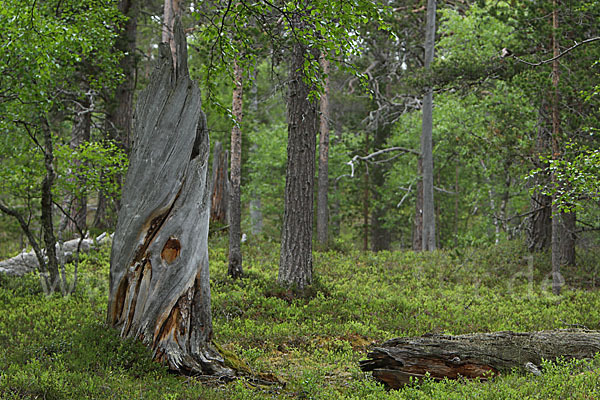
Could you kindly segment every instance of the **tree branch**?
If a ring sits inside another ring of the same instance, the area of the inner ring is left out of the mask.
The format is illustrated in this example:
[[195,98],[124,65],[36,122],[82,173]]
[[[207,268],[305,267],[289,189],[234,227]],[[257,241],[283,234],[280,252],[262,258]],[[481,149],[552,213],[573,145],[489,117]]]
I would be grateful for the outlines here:
[[531,63],[513,55],[514,59],[520,62],[530,66],[539,66],[550,63],[562,57],[581,45],[589,43],[600,40],[600,36],[596,37],[590,38],[576,44],[568,48],[556,56],[546,60],[541,61],[537,63]]

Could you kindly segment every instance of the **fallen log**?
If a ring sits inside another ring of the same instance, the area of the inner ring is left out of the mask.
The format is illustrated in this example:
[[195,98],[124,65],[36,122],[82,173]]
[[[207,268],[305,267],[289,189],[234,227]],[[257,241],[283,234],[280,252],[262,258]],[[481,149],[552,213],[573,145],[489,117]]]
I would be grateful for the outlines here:
[[361,370],[372,371],[373,377],[393,389],[399,388],[415,379],[421,379],[427,375],[436,380],[465,378],[470,379],[479,378],[484,380],[490,377],[516,368],[539,374],[539,366],[543,359],[552,361],[562,357],[578,359],[590,358],[600,351],[600,331],[576,329],[529,332],[514,332],[508,331],[489,333],[477,333],[453,336],[445,335],[429,334],[419,337],[390,339],[368,353],[368,359],[359,361]]
[[[8,259],[0,261],[0,273],[4,273],[8,275],[18,276],[22,276],[30,272],[37,270],[39,265],[38,259],[33,251],[27,252],[25,250],[18,255]],[[85,253],[97,248],[102,244],[110,240],[112,236],[104,233],[94,239],[84,238],[81,242],[79,253]],[[80,238],[67,241],[62,244],[62,254],[63,260],[67,263],[73,261],[79,244]],[[61,256],[59,253],[60,245],[56,244],[57,254],[60,258]]]

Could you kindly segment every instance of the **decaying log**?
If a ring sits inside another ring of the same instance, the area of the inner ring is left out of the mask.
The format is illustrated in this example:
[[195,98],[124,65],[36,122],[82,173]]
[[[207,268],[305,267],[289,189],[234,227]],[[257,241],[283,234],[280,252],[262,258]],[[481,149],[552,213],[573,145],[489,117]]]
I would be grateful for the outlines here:
[[120,211],[111,254],[110,288],[107,318],[109,324],[120,330],[122,336],[138,338],[153,350],[155,359],[168,365],[171,369],[186,373],[230,375],[232,371],[224,366],[222,356],[211,346],[212,332],[208,260],[209,194],[207,183],[209,140],[198,87],[189,77],[185,36],[180,22],[176,22],[177,65],[173,66],[170,48],[163,43],[160,47],[160,59],[147,88],[140,96],[134,117],[133,148],[122,196],[122,207]]
[[[23,252],[12,258],[0,261],[0,273],[4,273],[8,275],[21,276],[34,271],[38,270],[39,265],[37,257],[33,251],[27,252]],[[89,252],[91,249],[95,249],[104,243],[110,240],[111,236],[104,233],[95,239],[85,238],[81,241],[80,253]],[[78,238],[62,243],[62,259],[67,263],[73,261],[80,239]],[[60,246],[57,243],[57,253],[60,258],[61,256],[59,253]]]
[[368,359],[360,361],[360,368],[364,371],[372,371],[374,378],[395,389],[409,383],[411,377],[416,379],[423,378],[427,372],[433,379],[440,380],[444,378],[455,379],[462,377],[469,379],[477,378],[486,379],[493,375],[519,368],[535,373],[542,360],[555,360],[559,357],[580,359],[593,357],[600,349],[600,331],[570,329],[520,333],[507,331],[491,333],[477,333],[454,336],[442,335],[425,335],[421,337],[392,339],[373,349],[368,355]]

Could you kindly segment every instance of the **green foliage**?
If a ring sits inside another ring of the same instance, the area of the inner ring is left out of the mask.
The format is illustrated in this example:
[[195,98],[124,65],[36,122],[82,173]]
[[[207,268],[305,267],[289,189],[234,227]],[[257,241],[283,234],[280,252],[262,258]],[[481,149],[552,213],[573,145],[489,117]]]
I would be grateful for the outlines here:
[[553,159],[542,156],[541,160],[549,166],[543,169],[539,168],[532,171],[528,179],[533,179],[536,175],[550,173],[554,176],[555,181],[544,186],[538,185],[535,189],[540,190],[548,196],[552,196],[555,203],[562,212],[584,212],[585,204],[600,198],[600,184],[598,180],[600,173],[600,151],[596,149],[590,149],[586,146],[577,145],[570,142],[566,147],[566,154],[561,158]]
[[[43,296],[36,275],[20,278],[0,275],[0,397],[10,399],[25,398],[198,399],[252,399],[275,398],[361,399],[564,398],[597,398],[600,359],[543,364],[543,376],[508,374],[486,383],[453,381],[437,383],[429,379],[399,391],[387,391],[358,369],[358,360],[364,358],[370,345],[397,336],[410,336],[433,332],[457,334],[475,331],[515,330],[520,331],[560,328],[577,325],[600,329],[600,297],[598,291],[576,287],[577,282],[588,283],[598,272],[593,266],[565,271],[568,287],[560,297],[552,295],[548,254],[531,258],[517,241],[475,250],[426,253],[398,252],[362,253],[352,250],[345,254],[332,251],[314,254],[316,274],[321,278],[309,296],[293,296],[273,284],[277,273],[278,247],[276,243],[251,239],[243,245],[248,274],[241,280],[233,280],[227,276],[226,240],[215,236],[210,247],[213,318],[216,340],[224,351],[263,383],[248,378],[216,387],[196,378],[177,377],[151,361],[149,349],[136,341],[119,339],[117,332],[104,326],[109,248],[81,257],[79,290],[69,297]],[[264,380],[276,380],[284,383],[264,384]]]
[[120,189],[117,178],[125,174],[128,167],[128,158],[124,151],[113,142],[108,140],[101,142],[86,142],[74,149],[67,145],[58,146],[55,151],[58,179],[55,190],[64,195],[86,196],[92,192],[102,190],[106,195],[111,196],[117,195]]

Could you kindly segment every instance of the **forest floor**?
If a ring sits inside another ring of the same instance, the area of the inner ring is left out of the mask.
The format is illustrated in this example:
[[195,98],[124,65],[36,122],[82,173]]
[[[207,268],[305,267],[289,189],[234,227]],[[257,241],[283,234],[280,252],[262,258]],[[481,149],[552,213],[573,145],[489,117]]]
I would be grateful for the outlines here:
[[[600,329],[600,264],[598,251],[580,252],[577,268],[565,269],[566,286],[559,297],[551,293],[549,255],[529,255],[517,241],[478,249],[443,251],[426,254],[399,252],[362,253],[339,241],[335,251],[315,252],[314,272],[317,279],[310,292],[300,297],[277,286],[278,243],[250,238],[243,246],[245,277],[235,282],[227,277],[226,238],[210,237],[210,259],[213,321],[216,342],[229,354],[234,354],[252,376],[264,379],[241,378],[227,384],[207,378],[177,376],[151,360],[147,349],[135,341],[122,341],[115,332],[104,325],[107,300],[109,247],[83,256],[77,290],[72,296],[44,296],[34,273],[21,278],[0,276],[0,399],[415,399],[600,399],[600,356],[588,361],[565,361],[544,364],[541,377],[514,372],[486,382],[446,381],[439,383],[427,380],[398,391],[388,391],[357,367],[372,345],[397,336],[414,336],[430,333],[456,334],[505,330],[524,331],[578,327]],[[276,382],[268,385],[264,377]]]

